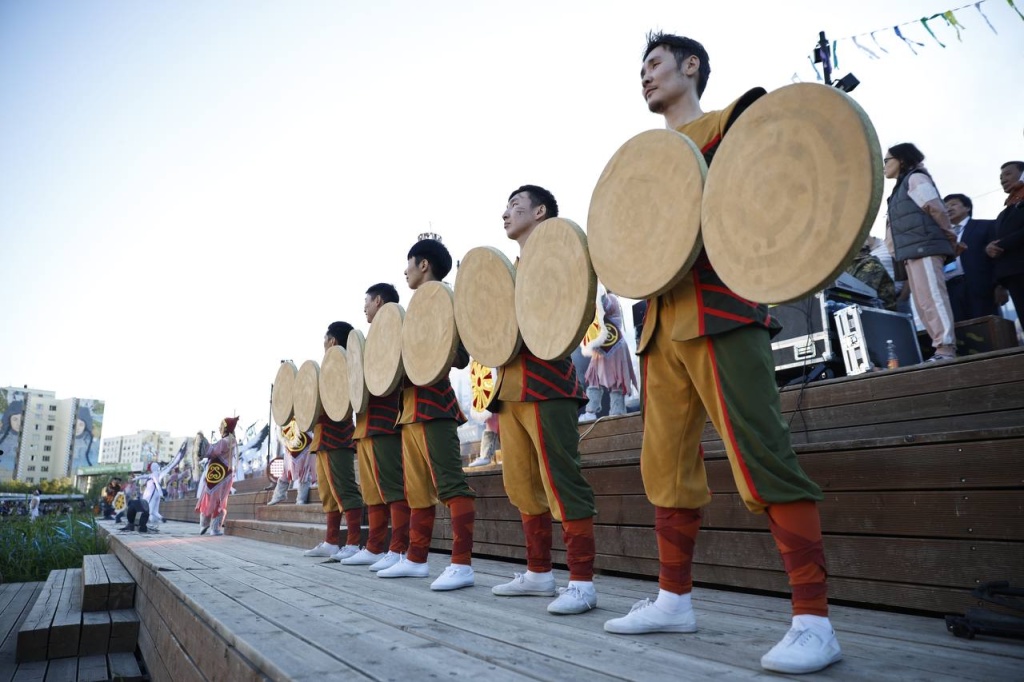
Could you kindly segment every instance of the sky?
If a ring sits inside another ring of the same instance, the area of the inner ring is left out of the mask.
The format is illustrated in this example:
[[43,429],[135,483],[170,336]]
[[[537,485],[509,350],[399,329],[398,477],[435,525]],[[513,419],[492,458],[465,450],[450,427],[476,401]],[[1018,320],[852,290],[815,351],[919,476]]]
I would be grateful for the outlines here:
[[962,39],[940,18],[929,22],[944,49],[918,24],[902,28],[917,56],[887,28],[958,7],[956,0],[649,2],[528,0],[502,5],[478,2],[186,0],[179,2],[0,0],[0,386],[24,386],[106,401],[104,437],[151,429],[182,435],[215,429],[222,417],[238,413],[243,426],[268,416],[270,387],[281,359],[320,359],[327,324],[344,319],[366,331],[362,294],[373,282],[395,283],[406,304],[405,255],[420,232],[439,232],[456,260],[474,246],[495,246],[514,259],[519,247],[505,238],[500,217],[510,191],[525,183],[540,184],[555,192],[562,214],[585,227],[591,192],[607,160],[630,136],[664,124],[643,103],[638,72],[648,29],[691,35],[707,47],[713,72],[702,102],[706,110],[724,107],[753,85],[774,89],[816,76],[808,59],[821,29],[833,40],[876,30],[882,53],[866,35],[858,41],[881,57],[873,60],[847,39],[838,43],[836,77],[852,71],[862,83],[852,95],[870,116],[883,147],[906,141],[919,145],[942,193],[963,192],[975,198],[975,217],[995,218],[1003,202],[997,174],[1003,161],[1024,158],[1024,102],[1018,75],[1024,52],[1024,22],[1006,1],[989,0],[980,5],[996,34],[972,5],[956,11]]

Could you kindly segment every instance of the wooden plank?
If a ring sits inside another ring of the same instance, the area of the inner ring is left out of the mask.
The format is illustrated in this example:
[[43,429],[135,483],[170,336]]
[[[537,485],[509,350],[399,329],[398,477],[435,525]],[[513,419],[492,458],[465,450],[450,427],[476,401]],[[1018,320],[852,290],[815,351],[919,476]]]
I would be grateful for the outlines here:
[[109,588],[107,610],[129,609],[134,605],[135,582],[116,556],[108,553],[100,557],[107,575]]
[[123,652],[125,653],[112,653],[107,656],[107,662],[111,679],[123,682],[142,682],[143,676],[140,667],[133,653]]
[[141,613],[140,622],[139,649],[151,680],[158,682],[164,681],[185,682],[199,682],[205,679],[194,662],[171,631],[171,625],[165,622],[157,610],[151,606],[149,600],[143,590],[139,590],[137,606]]
[[83,612],[105,611],[110,608],[107,603],[109,591],[109,579],[101,555],[85,555],[83,559]]
[[66,575],[65,571],[54,570],[50,573],[37,598],[34,605],[20,627],[17,642],[17,659],[18,663],[46,660],[50,627],[57,609]]
[[104,682],[110,679],[107,668],[107,663],[105,654],[79,658],[78,673],[77,682]]
[[78,675],[78,657],[63,658],[50,660],[46,671],[45,682],[76,682]]
[[130,609],[109,611],[110,623],[110,633],[107,651],[112,653],[121,652],[133,652],[137,645],[139,630],[139,618],[135,611]]
[[0,682],[10,682],[17,668],[17,646],[19,629],[33,607],[45,583],[41,582],[31,582],[29,583],[11,583],[0,585],[3,597],[0,610]]
[[86,612],[82,614],[82,626],[80,638],[78,656],[86,656],[107,653],[109,644],[111,627],[110,612],[106,611]]
[[44,682],[48,663],[46,660],[41,660],[19,664],[12,678],[13,682]]
[[65,579],[51,626],[47,652],[47,658],[54,659],[78,655],[82,616],[81,606],[82,594],[82,580],[81,575],[82,569],[67,569]]

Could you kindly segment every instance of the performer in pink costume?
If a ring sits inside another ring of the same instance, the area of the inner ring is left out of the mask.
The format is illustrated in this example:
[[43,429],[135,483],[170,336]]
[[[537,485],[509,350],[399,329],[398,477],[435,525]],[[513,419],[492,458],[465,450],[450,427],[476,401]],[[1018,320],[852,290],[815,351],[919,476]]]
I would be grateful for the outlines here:
[[222,524],[227,512],[227,501],[230,494],[232,481],[232,466],[237,457],[237,443],[234,433],[239,417],[232,417],[223,419],[220,426],[222,438],[209,448],[205,455],[209,461],[205,475],[205,486],[199,498],[196,508],[200,515],[200,534],[205,534],[209,530],[212,535],[224,535]]
[[623,331],[623,314],[618,298],[599,285],[596,304],[597,314],[595,322],[599,329],[595,338],[586,338],[582,344],[583,355],[590,357],[590,363],[584,376],[589,400],[585,413],[579,421],[593,421],[600,410],[604,391],[610,391],[609,416],[625,414],[625,398],[637,383],[630,352]]

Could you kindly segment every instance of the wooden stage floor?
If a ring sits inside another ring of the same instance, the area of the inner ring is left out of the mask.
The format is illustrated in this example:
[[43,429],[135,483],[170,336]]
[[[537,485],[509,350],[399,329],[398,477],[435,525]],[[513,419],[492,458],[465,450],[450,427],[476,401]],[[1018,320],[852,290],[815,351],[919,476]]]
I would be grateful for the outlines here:
[[[445,593],[431,592],[428,579],[380,579],[366,569],[304,556],[293,548],[233,536],[199,537],[196,524],[166,522],[157,534],[111,533],[111,546],[139,583],[137,605],[148,645],[165,653],[155,662],[142,646],[155,681],[167,674],[179,682],[192,679],[398,680],[408,682],[428,679],[541,680],[682,680],[726,677],[739,680],[778,676],[762,672],[758,659],[788,630],[790,605],[785,599],[705,589],[693,592],[700,631],[692,635],[664,634],[622,637],[603,632],[603,621],[626,613],[635,601],[656,594],[656,582],[598,575],[599,608],[583,615],[559,617],[546,613],[547,598],[498,598],[489,593],[492,586],[509,579],[522,565],[490,560],[475,560],[476,587]],[[1024,680],[1024,644],[1010,640],[954,638],[939,619],[834,606],[832,616],[844,653],[844,660],[816,677],[840,680]],[[431,578],[449,562],[446,554],[430,554]],[[221,650],[204,653],[204,646],[214,639]],[[565,586],[566,571],[555,571],[559,584]],[[160,632],[164,622],[173,636]]]

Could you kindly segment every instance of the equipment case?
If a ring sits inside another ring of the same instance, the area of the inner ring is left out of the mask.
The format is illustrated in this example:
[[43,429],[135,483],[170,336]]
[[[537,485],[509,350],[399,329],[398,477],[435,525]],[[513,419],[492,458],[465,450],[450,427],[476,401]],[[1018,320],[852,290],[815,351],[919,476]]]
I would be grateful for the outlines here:
[[887,340],[893,340],[900,367],[919,364],[922,359],[912,316],[882,309],[865,307],[855,304],[837,310],[834,315],[839,337],[839,343],[847,375],[851,376],[887,367]]

